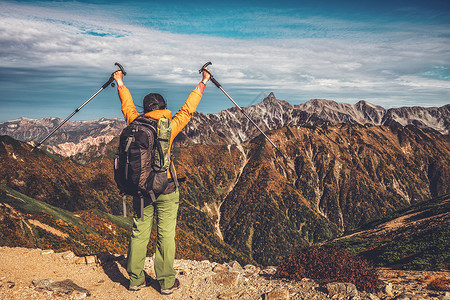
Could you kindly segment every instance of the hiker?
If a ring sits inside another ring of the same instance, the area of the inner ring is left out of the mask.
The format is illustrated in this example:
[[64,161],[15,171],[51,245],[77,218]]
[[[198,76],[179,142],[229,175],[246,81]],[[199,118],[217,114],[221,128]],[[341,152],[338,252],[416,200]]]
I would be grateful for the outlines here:
[[[168,171],[169,185],[164,192],[157,197],[155,202],[145,198],[145,206],[141,213],[142,219],[136,212],[133,219],[133,228],[128,253],[127,271],[130,279],[129,290],[135,291],[139,290],[146,285],[143,269],[154,216],[156,213],[157,235],[157,245],[154,264],[155,273],[161,289],[161,294],[170,294],[181,286],[176,276],[176,272],[173,267],[175,256],[175,231],[179,201],[179,192],[173,181],[170,180],[171,174]],[[167,109],[166,102],[160,94],[152,93],[145,96],[143,100],[144,116],[148,118],[158,119],[164,116],[171,120],[172,131],[170,141],[170,146],[179,132],[186,126],[200,102],[205,87],[211,76],[209,71],[203,71],[203,79],[190,94],[181,109],[172,117],[171,111]],[[129,91],[124,85],[122,71],[118,70],[114,74],[123,114],[128,125],[139,116]],[[135,197],[133,203],[135,212],[139,210],[139,200]]]

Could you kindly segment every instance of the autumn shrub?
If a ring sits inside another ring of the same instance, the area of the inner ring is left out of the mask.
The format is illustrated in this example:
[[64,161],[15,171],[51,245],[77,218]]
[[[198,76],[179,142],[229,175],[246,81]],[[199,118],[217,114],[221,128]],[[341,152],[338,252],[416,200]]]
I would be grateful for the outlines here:
[[300,280],[303,278],[308,278],[317,280],[322,283],[333,282],[342,282],[353,283],[359,290],[363,290],[369,292],[377,292],[381,282],[378,277],[375,267],[368,261],[356,255],[350,253],[342,249],[334,247],[311,247],[300,250],[279,264],[277,268],[277,276],[283,277],[295,280]]
[[426,288],[429,290],[442,291],[450,291],[449,282],[449,281],[447,278],[443,277],[438,277],[429,282]]
[[422,277],[421,276],[420,281],[428,284],[429,283],[435,279],[436,279],[436,277],[430,274],[424,274],[426,275]]

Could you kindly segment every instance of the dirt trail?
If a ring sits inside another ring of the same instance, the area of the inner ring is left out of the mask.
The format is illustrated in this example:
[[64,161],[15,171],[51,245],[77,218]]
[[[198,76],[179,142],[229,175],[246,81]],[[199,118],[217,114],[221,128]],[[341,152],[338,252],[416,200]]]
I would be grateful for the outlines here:
[[[32,280],[37,279],[51,279],[55,281],[59,281],[70,279],[76,284],[90,291],[91,295],[87,299],[163,299],[155,288],[146,288],[137,292],[131,292],[127,290],[127,279],[125,269],[119,264],[111,264],[104,267],[98,264],[79,264],[75,263],[76,257],[69,259],[64,259],[62,254],[38,249],[14,248],[0,247],[0,299],[54,299],[55,294],[50,291],[36,289],[32,284]],[[61,295],[62,298],[71,299],[76,299],[83,296],[73,293],[69,295]],[[163,298],[165,299],[178,299],[172,296]]]

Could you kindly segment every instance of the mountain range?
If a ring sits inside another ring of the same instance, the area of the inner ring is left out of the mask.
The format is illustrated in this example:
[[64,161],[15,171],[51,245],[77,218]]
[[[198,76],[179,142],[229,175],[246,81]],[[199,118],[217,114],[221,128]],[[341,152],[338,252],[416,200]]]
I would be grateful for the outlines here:
[[[286,127],[267,133],[285,154],[286,159],[278,155],[270,144],[261,136],[239,145],[193,145],[173,149],[178,176],[187,178],[180,188],[179,227],[200,243],[190,243],[195,248],[202,244],[210,245],[212,250],[207,256],[225,256],[221,251],[240,254],[243,263],[254,262],[264,265],[274,265],[291,253],[294,249],[330,239],[357,228],[372,220],[431,198],[450,193],[450,136],[422,130],[413,126],[393,128],[382,126],[341,124],[334,126]],[[32,146],[3,135],[0,139],[0,173],[1,183],[31,197],[74,212],[94,208],[121,215],[120,196],[114,183],[112,171],[113,156],[112,152],[81,164],[71,158],[62,158],[40,150],[31,152]],[[109,144],[109,149],[115,149],[116,138]]]
[[[299,105],[292,105],[285,101],[276,99],[275,94],[271,93],[263,101],[255,105],[243,109],[257,124],[263,131],[278,129],[289,126],[335,125],[341,123],[398,126],[414,125],[422,129],[435,131],[445,135],[450,134],[450,104],[440,107],[406,107],[386,109],[369,103],[365,101],[360,101],[354,105],[319,99],[314,99]],[[175,146],[183,146],[196,144],[215,145],[240,144],[258,135],[258,131],[237,108],[233,107],[214,114],[206,114],[195,112],[191,120],[175,140]],[[126,123],[121,119],[110,119],[103,118],[93,121],[69,121],[46,142],[45,146],[48,151],[64,156],[70,156],[89,151],[90,146],[96,147],[96,151],[104,152],[104,148],[98,148],[101,144],[106,144],[119,135]],[[37,142],[44,137],[62,121],[56,117],[39,119],[21,118],[0,123],[0,135],[8,135],[16,139],[28,142],[33,141]]]
[[[425,108],[421,107],[407,107],[386,109],[369,103],[365,101],[360,101],[354,105],[319,99],[314,99],[300,105],[292,105],[285,101],[276,99],[274,94],[270,93],[262,102],[247,108],[242,108],[263,131],[277,129],[288,126],[335,125],[341,123],[366,125],[364,124],[396,126],[414,125],[425,130],[434,130],[447,136],[450,132],[450,104],[440,107]],[[182,145],[195,143],[210,144],[238,144],[260,134],[257,130],[236,107],[234,107],[215,114],[204,114],[196,112],[188,125],[178,137],[177,142]]]
[[[314,99],[297,107],[276,99],[271,93],[263,102],[245,109],[282,151],[285,156],[280,156],[266,140],[256,132],[242,114],[235,108],[208,115],[196,113],[179,138],[173,151],[178,175],[187,179],[180,187],[179,227],[190,238],[185,240],[194,249],[203,245],[200,253],[206,257],[238,257],[242,263],[256,263],[264,265],[274,265],[298,248],[331,239],[358,228],[375,219],[433,198],[450,193],[450,164],[449,105],[438,108],[405,108],[388,110],[363,102],[352,105]],[[120,197],[113,180],[112,163],[118,141],[117,136],[124,124],[122,120],[102,120],[69,122],[68,126],[49,141],[50,149],[65,149],[57,146],[73,143],[72,152],[65,152],[65,157],[40,150],[32,152],[32,146],[7,136],[0,136],[0,183],[26,195],[70,211],[96,209],[121,215]],[[32,120],[22,119],[1,123],[1,128],[9,135],[35,141],[52,129],[38,123],[55,124],[59,120],[51,119]],[[88,136],[96,138],[107,136],[112,140],[86,146],[80,153],[78,145]],[[41,136],[31,137],[39,131]]]

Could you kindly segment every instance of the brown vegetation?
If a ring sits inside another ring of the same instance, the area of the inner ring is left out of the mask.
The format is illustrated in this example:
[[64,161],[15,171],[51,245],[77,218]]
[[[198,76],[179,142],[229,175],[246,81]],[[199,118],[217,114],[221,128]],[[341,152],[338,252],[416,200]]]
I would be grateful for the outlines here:
[[325,282],[346,282],[353,283],[358,289],[370,292],[376,292],[381,284],[376,270],[373,265],[364,259],[338,248],[316,247],[309,247],[301,250],[292,255],[278,266],[277,271],[278,276],[296,280],[300,280],[304,278],[308,278],[318,280]]
[[429,290],[444,291],[450,291],[450,287],[449,286],[450,280],[447,278],[443,276],[435,278],[433,278],[428,284],[426,288]]

